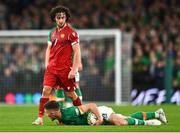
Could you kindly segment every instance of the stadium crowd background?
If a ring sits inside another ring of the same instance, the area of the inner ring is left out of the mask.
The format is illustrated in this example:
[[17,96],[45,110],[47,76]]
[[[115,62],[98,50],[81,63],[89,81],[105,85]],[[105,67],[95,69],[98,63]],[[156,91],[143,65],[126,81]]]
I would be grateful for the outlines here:
[[[180,31],[179,33],[180,25],[180,1],[176,0],[136,0],[132,1],[128,0],[107,0],[85,1],[67,0],[63,1],[37,0],[5,0],[7,1],[0,0],[0,29],[3,30],[40,29],[51,29],[53,25],[49,17],[49,12],[51,8],[57,5],[63,5],[69,7],[72,13],[72,17],[71,21],[72,25],[78,29],[101,28],[118,28],[122,31],[131,33],[133,37],[132,59],[133,65],[133,85],[142,85],[142,87],[148,87],[150,84],[160,88],[164,88],[165,68],[167,57],[171,57],[173,62],[173,80],[172,84],[174,89],[179,89],[180,85]],[[44,70],[44,56],[46,45],[38,45],[34,44],[24,45],[15,45],[6,43],[0,46],[0,88],[8,90],[17,88],[19,89],[28,87],[36,90],[42,87],[42,81]],[[84,80],[84,82],[89,79],[88,84],[98,84],[95,86],[102,86],[100,85],[111,81],[114,74],[114,48],[109,45],[101,46],[97,46],[95,42],[88,42],[91,43],[90,47],[86,47],[86,45],[82,45],[83,48],[82,55],[83,60],[88,62],[83,62],[85,66],[90,68],[92,77]],[[101,68],[96,66],[105,66],[105,71]],[[101,65],[97,65],[99,64],[101,59]],[[99,53],[97,54],[91,54],[93,53]]]

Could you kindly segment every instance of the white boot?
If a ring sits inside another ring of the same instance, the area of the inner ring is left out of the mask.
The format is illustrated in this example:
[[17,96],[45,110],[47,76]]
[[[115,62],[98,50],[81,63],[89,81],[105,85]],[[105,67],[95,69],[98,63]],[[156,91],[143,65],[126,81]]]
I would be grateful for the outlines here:
[[156,111],[155,112],[155,117],[159,119],[159,120],[165,124],[167,124],[167,120],[164,112],[162,108],[161,108]]

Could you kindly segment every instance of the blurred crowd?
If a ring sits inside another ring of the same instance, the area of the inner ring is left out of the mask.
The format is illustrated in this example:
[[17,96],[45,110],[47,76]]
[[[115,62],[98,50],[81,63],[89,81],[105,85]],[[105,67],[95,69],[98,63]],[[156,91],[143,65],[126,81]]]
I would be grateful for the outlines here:
[[11,44],[5,43],[7,44],[0,44],[0,83],[1,93],[10,91],[11,92],[15,91],[16,93],[16,89],[20,92],[25,92],[25,90],[30,89],[34,92],[39,88],[42,86],[43,75],[44,71],[44,63],[45,49],[46,45],[34,44]]
[[[44,62],[46,46],[47,45],[35,43],[14,44],[10,44],[6,43],[7,44],[0,44],[0,83],[1,94],[5,93],[9,91],[15,93],[18,89],[18,92],[25,93],[28,89],[28,92],[32,92],[41,91],[43,84],[43,79],[45,68]],[[114,71],[114,46],[113,37],[108,39],[101,39],[90,41],[81,41],[82,56],[83,66],[84,69],[81,73],[81,77],[84,77],[81,80],[81,87],[85,89],[88,95],[84,97],[92,99],[93,100],[94,97],[88,93],[95,91],[100,94],[106,89],[108,90],[105,92],[109,94],[114,92],[113,89],[108,88],[113,88],[114,84],[114,77],[113,79]],[[112,99],[110,94],[108,97]],[[97,99],[101,101],[101,98]],[[112,45],[108,44],[112,43]],[[102,96],[103,99],[103,95]]]
[[[7,1],[0,0],[0,29],[6,30],[23,29],[49,29],[53,27],[53,23],[50,21],[49,12],[51,8],[57,5],[63,5],[69,7],[72,15],[71,22],[73,26],[79,29],[100,28],[119,28],[121,31],[131,33],[133,40],[132,56],[133,72],[133,84],[139,87],[145,87],[142,85],[158,87],[163,90],[164,86],[164,83],[166,64],[173,68],[172,74],[173,76],[173,88],[180,88],[180,0],[101,0],[92,1],[69,0],[10,0],[5,0]],[[6,80],[5,83],[11,88],[15,81],[12,80],[9,75],[14,74],[15,79],[19,78],[22,79],[19,84],[26,84],[27,81],[31,85],[40,80],[35,79],[42,79],[44,68],[44,61],[45,45],[28,44],[25,49],[24,45],[15,45],[6,44],[4,45],[0,45],[0,70],[1,80]],[[114,47],[109,45],[105,46],[97,45],[95,44],[99,42],[91,42],[91,47],[86,47],[86,45],[82,45],[83,49],[82,56],[84,61],[87,68],[90,67],[92,77],[88,77],[91,82],[96,82],[98,87],[102,84],[99,79],[103,78],[102,82],[111,84],[114,80]],[[22,71],[24,69],[29,71],[25,75]],[[103,55],[107,55],[105,59]],[[83,74],[86,75],[85,71]]]

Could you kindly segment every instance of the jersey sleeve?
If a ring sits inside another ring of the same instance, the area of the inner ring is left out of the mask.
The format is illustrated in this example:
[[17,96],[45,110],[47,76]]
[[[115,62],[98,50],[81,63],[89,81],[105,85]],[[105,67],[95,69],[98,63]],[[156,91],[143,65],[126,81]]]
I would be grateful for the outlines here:
[[71,45],[73,45],[77,43],[79,43],[79,35],[74,31],[72,31],[69,36],[69,40],[71,41]]
[[50,31],[48,35],[47,45],[48,43],[48,45],[52,45],[51,37],[52,31]]

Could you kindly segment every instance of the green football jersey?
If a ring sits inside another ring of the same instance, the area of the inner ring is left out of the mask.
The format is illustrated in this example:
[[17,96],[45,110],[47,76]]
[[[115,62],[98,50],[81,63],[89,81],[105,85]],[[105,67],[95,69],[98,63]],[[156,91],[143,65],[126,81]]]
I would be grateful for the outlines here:
[[61,115],[62,113],[61,121],[66,125],[88,125],[87,121],[87,117],[88,113],[84,113],[84,115],[77,106],[71,106],[73,107],[65,108],[61,109]]

